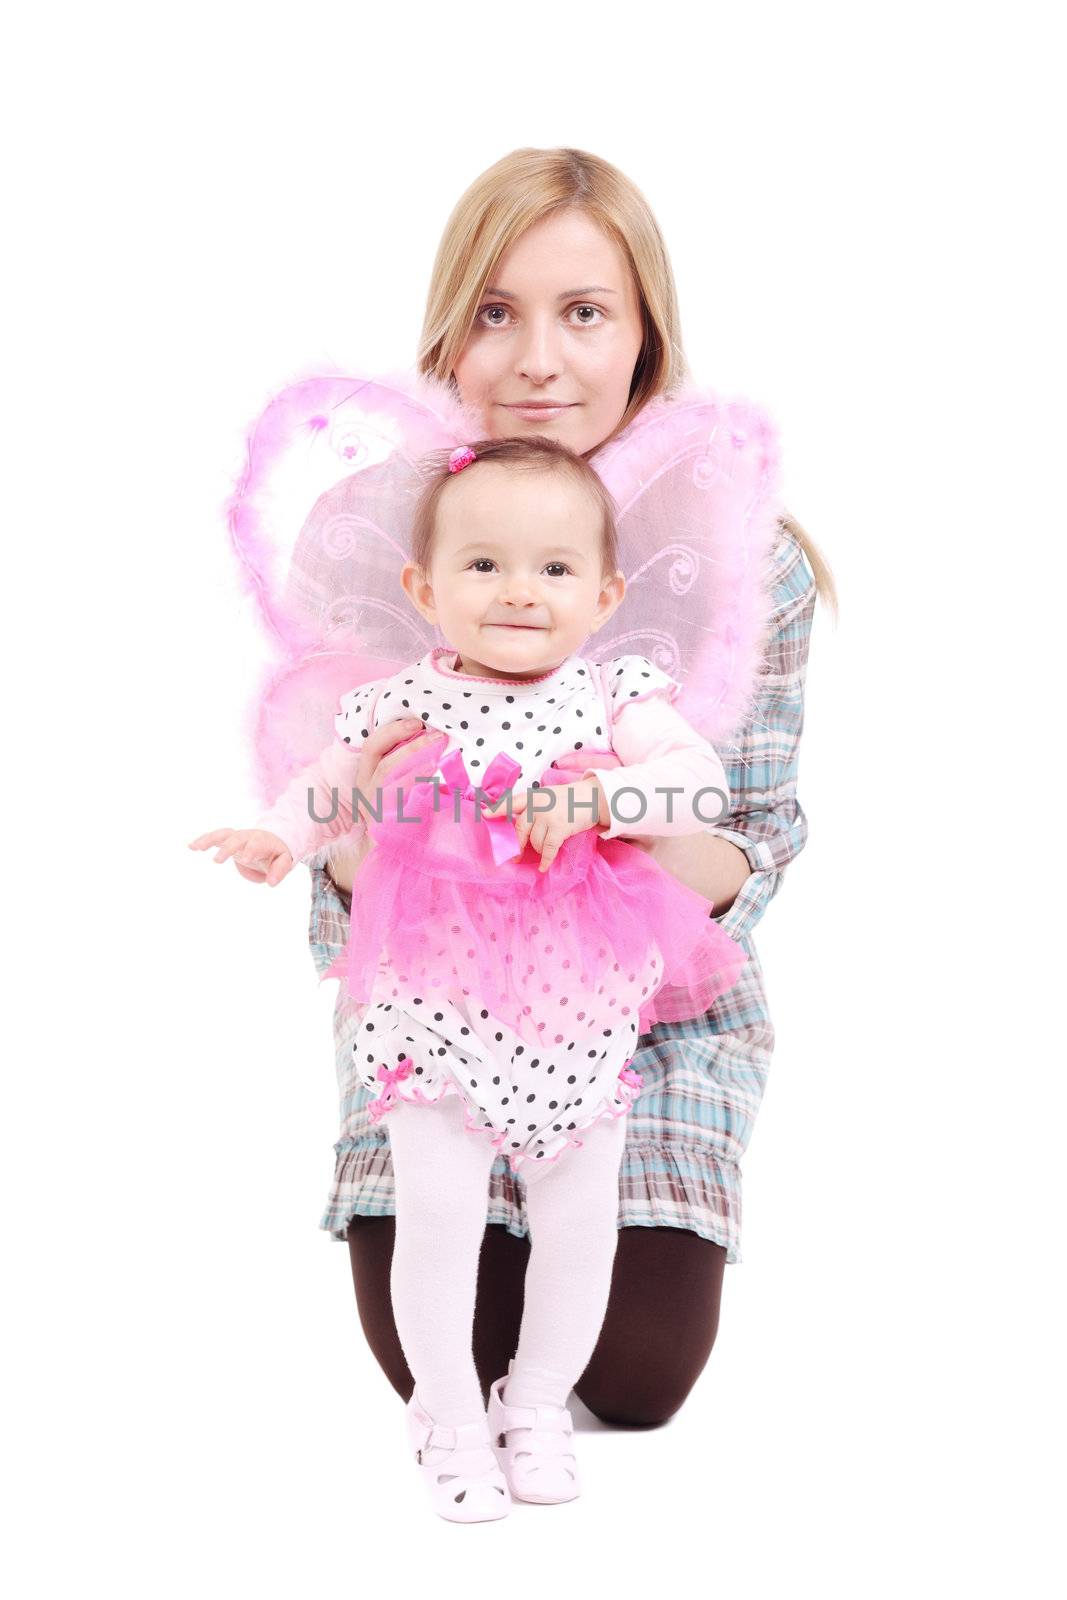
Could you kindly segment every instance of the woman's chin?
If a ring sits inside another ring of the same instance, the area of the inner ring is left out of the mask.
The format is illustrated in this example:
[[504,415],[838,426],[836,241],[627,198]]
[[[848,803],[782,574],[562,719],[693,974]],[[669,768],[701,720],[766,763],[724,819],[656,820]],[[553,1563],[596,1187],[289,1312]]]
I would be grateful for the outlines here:
[[494,414],[494,438],[543,438],[562,445],[578,454],[583,454],[600,441],[589,437],[589,426],[582,407],[577,406],[552,418],[537,419],[499,410]]

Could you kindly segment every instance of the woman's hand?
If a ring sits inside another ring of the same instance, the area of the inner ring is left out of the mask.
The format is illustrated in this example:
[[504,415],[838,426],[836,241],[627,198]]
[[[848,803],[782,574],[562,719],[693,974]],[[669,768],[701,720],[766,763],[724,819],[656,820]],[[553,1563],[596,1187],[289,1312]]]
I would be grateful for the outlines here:
[[[611,825],[608,797],[595,778],[567,785],[551,785],[510,794],[511,811],[521,851],[529,843],[541,857],[538,871],[547,871],[566,838],[595,827]],[[533,796],[551,794],[555,801],[549,810],[533,807]],[[483,808],[494,815],[509,802],[506,794]]]
[[268,831],[256,829],[234,830],[225,828],[207,833],[190,842],[189,849],[202,850],[218,846],[214,861],[219,864],[232,857],[241,875],[255,882],[265,882],[272,887],[280,883],[293,867],[293,857],[283,840]]
[[[356,786],[370,801],[379,787],[384,788],[390,773],[408,760],[411,752],[426,752],[428,777],[437,766],[437,757],[447,744],[448,736],[441,730],[427,729],[420,718],[395,719],[374,730],[362,746],[357,772]],[[350,895],[354,878],[369,848],[373,848],[373,841],[364,825],[358,838],[340,845],[332,852],[326,869],[336,886]]]

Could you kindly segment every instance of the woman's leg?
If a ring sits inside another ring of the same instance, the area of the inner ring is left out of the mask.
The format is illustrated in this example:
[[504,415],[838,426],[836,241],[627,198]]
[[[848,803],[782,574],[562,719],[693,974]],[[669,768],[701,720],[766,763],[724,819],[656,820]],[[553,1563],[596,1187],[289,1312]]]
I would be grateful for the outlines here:
[[479,1254],[486,1223],[489,1172],[496,1155],[495,1145],[465,1127],[466,1104],[459,1095],[448,1095],[435,1104],[399,1103],[389,1112],[396,1204],[396,1229],[390,1276],[390,1292],[399,1340],[418,1389],[419,1399],[435,1420],[448,1427],[460,1426],[485,1414],[473,1356],[472,1339]]
[[[607,1309],[593,1354],[574,1388],[584,1405],[602,1420],[617,1425],[646,1426],[664,1423],[681,1407],[706,1364],[716,1339],[727,1250],[685,1228],[633,1226],[619,1229]],[[498,1224],[486,1227],[480,1259],[474,1329],[474,1355],[484,1401],[491,1382],[505,1373],[518,1341],[530,1244]],[[356,1216],[347,1233],[359,1317],[370,1348],[397,1393],[406,1402],[414,1385],[396,1330],[389,1290],[395,1218]]]
[[683,1228],[634,1226],[620,1229],[608,1307],[593,1355],[574,1388],[581,1402],[603,1421],[623,1426],[649,1426],[666,1422],[684,1403],[708,1360],[717,1334],[726,1248]]
[[391,1302],[390,1288],[391,1266],[395,1234],[395,1216],[355,1215],[349,1222],[347,1233],[351,1270],[359,1318],[368,1346],[388,1380],[401,1399],[407,1402],[413,1393],[414,1382],[400,1343]]

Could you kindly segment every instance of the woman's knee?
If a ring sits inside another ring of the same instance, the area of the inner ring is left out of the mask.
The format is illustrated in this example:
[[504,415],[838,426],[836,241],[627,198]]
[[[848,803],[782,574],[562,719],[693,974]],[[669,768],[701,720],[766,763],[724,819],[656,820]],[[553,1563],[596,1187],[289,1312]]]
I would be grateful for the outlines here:
[[579,1399],[600,1420],[613,1426],[645,1428],[664,1425],[680,1410],[690,1396],[710,1356],[718,1324],[697,1329],[679,1330],[676,1337],[669,1331],[642,1351],[622,1351],[610,1344],[605,1352],[600,1344],[575,1389]]
[[614,1427],[649,1428],[664,1425],[679,1411],[691,1392],[697,1373],[688,1378],[679,1372],[670,1377],[636,1382],[622,1375],[579,1380],[574,1391],[583,1404],[599,1420]]
[[716,1338],[726,1249],[685,1229],[624,1227],[620,1231],[609,1302],[594,1354],[574,1389],[579,1398],[598,1419],[617,1426],[649,1427],[666,1423],[683,1406],[708,1360]]

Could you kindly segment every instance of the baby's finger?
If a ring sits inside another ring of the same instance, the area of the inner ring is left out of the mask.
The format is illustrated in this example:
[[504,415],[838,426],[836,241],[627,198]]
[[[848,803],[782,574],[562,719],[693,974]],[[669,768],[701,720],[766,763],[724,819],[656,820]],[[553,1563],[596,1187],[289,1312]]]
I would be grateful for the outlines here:
[[529,841],[532,847],[540,854],[545,842],[549,826],[547,817],[542,815],[534,819],[530,828]]
[[517,818],[514,824],[517,843],[516,847],[520,857],[525,851],[529,833],[529,821],[524,817]]
[[266,881],[269,886],[275,886],[283,880],[290,870],[293,864],[293,859],[289,851],[284,851],[272,863],[266,875]]
[[212,847],[228,837],[234,830],[227,828],[214,830],[201,835],[189,843],[189,849],[202,850]]
[[269,852],[255,853],[247,849],[238,851],[233,857],[235,865],[266,873],[271,861],[271,856]]
[[222,863],[241,850],[245,842],[243,836],[239,833],[232,833],[213,858],[216,863]]
[[553,830],[548,830],[540,854],[541,858],[538,869],[541,873],[547,871],[558,852],[562,843],[562,836]]
[[531,839],[533,831],[539,820],[544,821],[543,812],[539,817],[538,813],[525,810],[515,819],[516,828],[524,848]]

